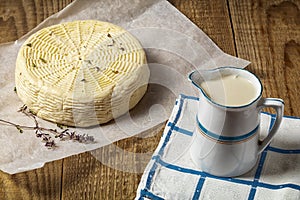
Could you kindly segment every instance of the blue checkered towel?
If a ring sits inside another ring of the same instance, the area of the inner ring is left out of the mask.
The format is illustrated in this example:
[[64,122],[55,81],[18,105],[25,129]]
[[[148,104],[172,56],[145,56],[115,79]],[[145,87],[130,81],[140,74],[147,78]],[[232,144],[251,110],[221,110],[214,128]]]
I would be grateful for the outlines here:
[[[261,155],[257,164],[250,172],[239,177],[229,178],[216,177],[198,170],[194,165],[189,154],[189,147],[191,142],[195,116],[197,111],[198,98],[182,95],[177,100],[171,116],[166,126],[161,140],[151,160],[146,167],[137,191],[136,200],[145,199],[152,199],[156,200],[165,199],[171,200],[180,199],[184,200],[191,199],[224,199],[237,200],[246,199],[250,200],[255,199],[273,200],[278,199],[287,199],[300,200],[300,119],[293,117],[284,117],[283,122],[278,132],[270,144]],[[268,127],[270,127],[274,121],[274,116],[264,112],[261,117],[262,121],[262,132],[267,132]]]

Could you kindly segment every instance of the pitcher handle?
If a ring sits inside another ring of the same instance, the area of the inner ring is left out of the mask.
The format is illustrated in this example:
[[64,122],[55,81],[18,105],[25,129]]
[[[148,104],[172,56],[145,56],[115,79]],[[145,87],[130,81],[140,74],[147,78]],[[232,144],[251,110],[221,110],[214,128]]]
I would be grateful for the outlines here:
[[259,103],[258,106],[258,107],[260,110],[264,108],[265,107],[270,107],[276,110],[276,116],[275,121],[268,134],[263,140],[259,142],[259,146],[258,153],[260,154],[267,146],[271,141],[275,134],[278,130],[280,126],[282,120],[284,108],[284,102],[282,99],[274,98],[262,98]]

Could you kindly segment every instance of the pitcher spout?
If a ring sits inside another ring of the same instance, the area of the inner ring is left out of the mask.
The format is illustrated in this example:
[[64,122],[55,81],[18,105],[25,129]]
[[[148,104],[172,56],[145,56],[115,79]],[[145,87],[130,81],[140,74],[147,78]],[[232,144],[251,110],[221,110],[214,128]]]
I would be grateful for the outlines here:
[[201,89],[201,83],[205,82],[204,81],[204,79],[200,72],[201,71],[196,70],[192,72],[191,72],[188,77],[189,81],[191,81],[191,82],[197,89]]
[[200,92],[201,93],[209,99],[211,100],[204,87],[205,86],[205,82],[211,80],[217,79],[221,77],[221,75],[219,72],[220,67],[215,69],[209,70],[196,70],[190,73],[188,77],[189,81],[191,81],[191,82]]
[[221,67],[216,69],[208,70],[196,70],[190,73],[188,77],[192,84],[199,90],[200,94],[200,99],[202,95],[204,100],[204,101],[208,101],[211,103],[221,107],[228,108],[237,108],[244,107],[255,102],[261,95],[261,90],[255,88],[263,88],[258,78],[253,74],[249,72],[246,72],[246,70],[234,67]]

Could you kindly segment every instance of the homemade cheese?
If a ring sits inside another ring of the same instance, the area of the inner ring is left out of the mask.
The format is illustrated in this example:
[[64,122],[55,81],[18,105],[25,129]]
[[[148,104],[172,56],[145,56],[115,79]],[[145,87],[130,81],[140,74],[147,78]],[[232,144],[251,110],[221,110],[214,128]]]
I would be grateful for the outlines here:
[[37,116],[50,121],[66,125],[84,127],[105,123],[125,113],[136,105],[143,96],[146,91],[149,78],[149,69],[147,65],[145,53],[137,39],[125,30],[117,26],[110,23],[92,20],[85,21],[74,21],[56,25],[45,28],[35,33],[26,40],[19,51],[16,64],[15,77],[17,93],[20,98]]

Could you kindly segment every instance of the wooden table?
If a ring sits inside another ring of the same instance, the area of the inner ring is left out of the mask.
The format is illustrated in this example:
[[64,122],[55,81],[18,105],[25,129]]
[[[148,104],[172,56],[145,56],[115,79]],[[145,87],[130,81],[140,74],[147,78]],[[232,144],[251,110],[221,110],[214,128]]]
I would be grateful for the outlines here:
[[[255,1],[247,0],[170,0],[170,2],[198,26],[225,52],[248,60],[252,62],[248,69],[256,74],[261,79],[264,86],[263,96],[272,97],[279,97],[285,100],[285,115],[293,115],[300,116],[300,4],[300,0],[279,0],[267,1],[259,0]],[[43,168],[23,173],[12,175],[0,172],[0,199],[10,199],[14,200],[27,199],[133,199],[142,173],[130,173],[114,169],[103,164],[96,159],[89,152],[74,156],[46,164]],[[29,31],[50,15],[62,9],[73,0],[54,0],[50,1],[44,0],[16,0],[12,1],[0,0],[0,43],[13,41]],[[109,155],[113,150],[115,144],[120,148],[130,152],[142,153],[147,152],[151,154],[155,149],[161,136],[161,127],[150,138],[144,138],[134,137],[120,141],[98,150],[99,155]],[[117,163],[130,164],[145,167],[148,160],[139,160],[134,157],[124,158],[120,155],[109,160],[112,164]]]

